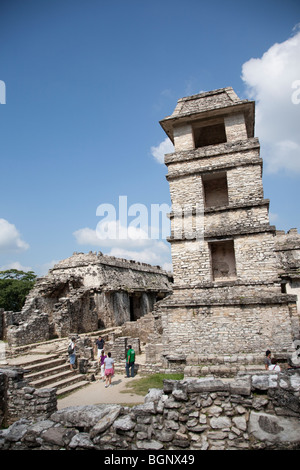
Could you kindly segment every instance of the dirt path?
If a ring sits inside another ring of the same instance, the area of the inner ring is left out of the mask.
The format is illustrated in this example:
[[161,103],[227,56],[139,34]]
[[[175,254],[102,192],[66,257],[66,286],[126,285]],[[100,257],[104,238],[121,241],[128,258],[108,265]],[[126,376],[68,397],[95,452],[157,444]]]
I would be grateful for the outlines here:
[[126,390],[126,384],[131,381],[137,380],[140,378],[138,375],[133,378],[125,378],[124,374],[117,374],[113,377],[111,386],[105,389],[105,383],[101,381],[90,382],[90,384],[67,396],[62,398],[58,398],[57,408],[60,409],[71,406],[77,406],[99,404],[126,404],[130,405],[144,403],[144,396],[137,395],[130,391],[123,393],[121,392]]

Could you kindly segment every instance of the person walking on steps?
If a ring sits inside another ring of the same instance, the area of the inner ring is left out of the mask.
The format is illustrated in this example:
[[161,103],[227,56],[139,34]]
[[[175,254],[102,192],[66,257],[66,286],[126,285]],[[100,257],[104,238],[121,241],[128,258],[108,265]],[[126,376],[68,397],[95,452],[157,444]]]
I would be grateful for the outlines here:
[[97,356],[99,364],[101,363],[101,354],[104,349],[104,345],[105,343],[104,339],[100,336],[99,337],[95,342],[95,352]]
[[134,377],[134,370],[135,356],[135,352],[131,345],[129,345],[129,348],[127,352],[126,361],[126,377],[128,378],[130,377],[129,373],[129,369],[131,373],[131,377]]
[[68,347],[68,351],[70,364],[70,368],[73,372],[74,371],[76,359],[76,339],[73,337]]

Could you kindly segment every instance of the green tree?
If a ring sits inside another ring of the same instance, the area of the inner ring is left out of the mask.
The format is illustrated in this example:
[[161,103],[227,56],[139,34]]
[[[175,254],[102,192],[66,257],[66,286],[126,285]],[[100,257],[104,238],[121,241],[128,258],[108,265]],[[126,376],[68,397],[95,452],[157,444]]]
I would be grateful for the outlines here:
[[25,302],[26,297],[34,285],[36,280],[36,276],[33,271],[25,272],[14,269],[4,271],[0,271],[0,308],[3,308],[8,311],[12,311],[17,312],[21,310]]

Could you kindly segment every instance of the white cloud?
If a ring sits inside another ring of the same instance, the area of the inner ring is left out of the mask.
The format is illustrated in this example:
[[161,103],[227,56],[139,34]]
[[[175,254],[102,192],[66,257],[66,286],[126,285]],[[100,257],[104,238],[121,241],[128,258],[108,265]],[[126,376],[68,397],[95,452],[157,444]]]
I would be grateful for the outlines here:
[[83,245],[100,246],[101,244],[101,240],[99,239],[95,230],[86,227],[78,230],[73,233],[77,242],[79,245]]
[[138,246],[142,247],[147,245],[149,242],[148,233],[143,229],[136,227],[132,227],[130,226],[127,228],[121,225],[119,221],[103,221],[98,224],[96,229],[92,229],[87,227],[78,230],[73,233],[78,244],[83,245],[89,245],[101,247],[110,247],[121,246],[127,249]]
[[153,265],[166,266],[170,267],[169,256],[169,248],[165,243],[153,240],[151,246],[143,249],[139,251],[137,250],[128,250],[121,248],[115,247],[110,250],[109,255],[121,258],[130,259]]
[[1,217],[0,222],[0,252],[9,251],[23,251],[28,249],[29,245],[24,241],[22,239],[20,234],[14,225],[10,223]]
[[299,129],[300,107],[300,82],[300,31],[282,43],[276,43],[265,52],[261,58],[251,59],[242,65],[242,78],[246,84],[248,98],[256,100],[256,134],[260,140],[267,173],[273,173],[283,170],[287,172],[300,172],[300,136]]
[[164,155],[168,153],[173,153],[174,151],[174,147],[171,141],[167,136],[163,142],[162,142],[157,146],[152,146],[151,149],[151,153],[156,160],[163,165],[164,161]]
[[25,272],[32,271],[33,271],[32,267],[27,266],[23,266],[20,262],[16,261],[17,262],[12,262],[1,266],[1,270],[7,270],[14,269]]
[[134,260],[154,265],[166,266],[170,266],[171,262],[170,245],[161,240],[153,239],[148,236],[150,232],[147,227],[142,228],[131,226],[127,228],[121,225],[119,221],[103,221],[105,222],[98,224],[96,231],[90,228],[79,229],[73,233],[78,244],[98,247],[102,251],[111,256]]

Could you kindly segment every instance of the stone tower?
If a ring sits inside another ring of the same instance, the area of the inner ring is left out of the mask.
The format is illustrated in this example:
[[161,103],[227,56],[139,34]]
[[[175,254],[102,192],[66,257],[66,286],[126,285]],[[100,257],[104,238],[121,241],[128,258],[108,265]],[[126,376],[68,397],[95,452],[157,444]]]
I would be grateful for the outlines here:
[[172,115],[162,120],[160,124],[174,145],[175,153],[165,155],[172,206],[170,238],[174,278],[174,293],[160,304],[162,332],[162,353],[165,358],[171,353],[183,353],[187,358],[213,354],[220,356],[242,354],[262,355],[267,348],[277,355],[286,355],[294,351],[293,341],[299,334],[299,319],[296,306],[296,297],[282,293],[274,242],[276,230],[269,222],[269,200],[264,199],[262,180],[262,161],[259,142],[254,135],[255,102],[240,99],[231,88],[225,88],[180,99]]

